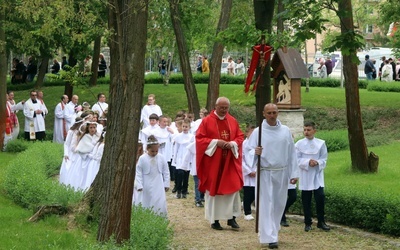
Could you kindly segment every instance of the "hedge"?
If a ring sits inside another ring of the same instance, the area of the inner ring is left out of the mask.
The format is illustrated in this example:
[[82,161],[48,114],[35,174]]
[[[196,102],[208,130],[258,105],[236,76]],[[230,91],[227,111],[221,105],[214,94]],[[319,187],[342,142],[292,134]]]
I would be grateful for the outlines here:
[[390,82],[372,81],[372,82],[368,84],[368,88],[367,89],[368,91],[387,92],[400,92],[400,82],[394,81]]
[[[347,187],[335,186],[331,183],[325,187],[325,216],[327,223],[331,222],[361,229],[376,233],[381,233],[394,236],[400,236],[400,210],[398,209],[400,206],[400,198],[393,195],[385,195],[378,191],[374,190],[360,190],[350,189]],[[290,212],[301,215],[303,215],[303,211],[301,197],[301,191],[298,190],[298,198],[297,200],[290,209]],[[312,200],[313,214],[316,215],[315,208],[315,201]]]
[[[334,78],[327,78],[323,79],[319,78],[309,78],[309,87],[341,87],[341,80]],[[226,74],[222,74],[220,80],[220,84],[229,84],[244,85],[246,75],[236,76],[231,76]],[[58,75],[51,74],[47,74],[44,82],[43,86],[64,86],[65,84],[64,80]],[[36,82],[25,84],[12,85],[8,79],[7,89],[15,91],[26,90],[34,89]],[[145,76],[145,84],[163,84],[163,81],[161,77],[158,73],[152,73]],[[199,74],[193,73],[193,79],[195,84],[203,84],[209,82],[209,74]],[[169,84],[181,84],[184,82],[182,73],[175,73],[170,76],[169,80]],[[97,84],[109,84],[110,80],[109,75],[105,76],[107,77],[97,79]],[[364,80],[359,80],[359,88],[366,89],[369,83],[368,81]],[[84,77],[83,82],[88,85],[90,77]],[[306,79],[301,79],[301,86],[306,86]]]
[[27,150],[21,153],[12,161],[8,167],[3,187],[9,197],[17,204],[25,208],[29,208],[34,210],[38,207],[44,205],[60,205],[66,208],[70,205],[78,202],[82,197],[82,193],[75,193],[74,190],[60,185],[58,181],[54,176],[58,174],[63,154],[63,146],[60,144],[56,144],[49,142],[35,142],[30,145]]

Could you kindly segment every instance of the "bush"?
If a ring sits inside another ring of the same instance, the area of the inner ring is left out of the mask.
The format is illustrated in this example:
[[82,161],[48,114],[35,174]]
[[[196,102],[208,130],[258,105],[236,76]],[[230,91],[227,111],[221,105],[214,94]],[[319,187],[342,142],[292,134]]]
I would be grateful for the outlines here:
[[[326,220],[343,225],[363,229],[372,232],[382,233],[394,236],[400,236],[400,213],[399,209],[400,203],[400,199],[395,196],[384,195],[380,192],[375,190],[355,190],[340,186],[329,186],[324,190],[326,195],[325,210]],[[301,197],[301,191],[298,189],[298,200],[290,207],[290,212],[297,214],[304,215],[303,211]],[[313,214],[315,215],[315,201],[312,199]]]
[[[341,79],[335,78],[322,78],[324,79],[318,78],[309,78],[309,86],[312,87],[340,87],[341,85]],[[366,89],[369,83],[369,81],[365,80],[360,80],[360,78],[358,82],[359,84],[359,88],[362,89]],[[307,79],[301,79],[301,86],[305,87]]]
[[368,91],[387,92],[400,92],[400,82],[398,82],[394,81],[390,82],[372,81],[372,82],[368,84],[368,88],[367,89]]
[[398,209],[400,205],[400,201],[398,197],[385,195],[378,191],[374,190],[354,190],[342,187],[335,186],[326,190],[326,213],[330,220],[341,224],[353,227],[362,228],[372,232],[379,232],[396,236],[400,236],[400,213]]
[[13,153],[17,153],[25,151],[30,145],[32,143],[22,139],[15,139],[17,140],[12,140],[7,143],[6,148],[6,152]]
[[345,130],[335,130],[333,131],[322,131],[318,132],[316,136],[321,139],[325,140],[326,145],[328,150],[328,152],[332,152],[336,151],[345,150],[349,148],[348,136],[347,133],[349,133]]
[[[173,228],[169,227],[169,222],[167,219],[156,214],[150,209],[146,209],[140,206],[133,206],[132,208],[131,231],[130,240],[124,243],[118,247],[118,249],[141,250],[164,249],[169,249],[169,246],[172,241],[173,237]],[[116,244],[115,239],[111,239],[110,241],[104,244],[96,244],[89,247],[87,246],[82,246],[82,249],[97,249],[101,250],[116,249]]]
[[63,145],[46,142],[35,142],[30,145],[27,150],[21,153],[12,161],[8,167],[4,182],[4,188],[8,196],[16,203],[26,208],[35,209],[39,206],[46,205],[51,205],[55,204],[67,207],[78,202],[82,198],[82,193],[76,193],[71,189],[61,186],[57,180],[51,177],[58,173],[63,153]]

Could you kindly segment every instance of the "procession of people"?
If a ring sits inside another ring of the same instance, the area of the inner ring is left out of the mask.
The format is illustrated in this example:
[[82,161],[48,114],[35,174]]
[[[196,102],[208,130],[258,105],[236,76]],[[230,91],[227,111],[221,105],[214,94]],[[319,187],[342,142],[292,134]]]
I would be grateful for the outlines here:
[[[143,146],[137,156],[137,162],[133,201],[133,205],[141,205],[164,217],[168,217],[166,193],[171,189],[176,199],[187,199],[189,193],[189,176],[193,175],[194,185],[194,194],[193,201],[196,207],[204,208],[205,218],[209,221],[211,229],[224,231],[223,220],[231,230],[239,230],[240,226],[236,219],[244,213],[244,220],[258,220],[259,242],[271,248],[278,248],[279,239],[278,235],[281,225],[288,227],[288,223],[282,224],[288,197],[288,188],[296,188],[298,180],[303,203],[304,213],[305,232],[312,230],[311,198],[314,193],[317,207],[317,228],[327,231],[331,228],[325,223],[324,206],[324,184],[323,171],[326,166],[327,154],[325,141],[315,138],[316,126],[314,122],[304,123],[304,134],[305,138],[295,143],[289,128],[278,120],[279,110],[275,104],[266,104],[263,111],[264,120],[261,127],[248,126],[245,136],[236,119],[229,113],[230,101],[227,97],[218,97],[213,111],[201,110],[201,119],[194,121],[194,114],[179,109],[174,120],[162,113],[161,107],[156,104],[155,95],[151,93],[141,112],[142,127],[138,139]],[[64,153],[61,162],[59,182],[83,193],[89,189],[99,170],[105,142],[108,107],[104,93],[99,93],[97,102],[92,107],[88,102],[78,105],[79,97],[73,94],[70,102],[68,96],[62,95],[54,111],[54,120],[53,142],[64,144]],[[48,110],[44,103],[42,91],[31,91],[29,99],[16,103],[13,92],[7,93],[7,141],[15,136],[19,123],[15,113],[22,109],[25,117],[25,140],[45,140],[45,120]],[[254,218],[251,203],[257,204],[259,215]],[[241,199],[240,192],[243,188],[245,194]]]

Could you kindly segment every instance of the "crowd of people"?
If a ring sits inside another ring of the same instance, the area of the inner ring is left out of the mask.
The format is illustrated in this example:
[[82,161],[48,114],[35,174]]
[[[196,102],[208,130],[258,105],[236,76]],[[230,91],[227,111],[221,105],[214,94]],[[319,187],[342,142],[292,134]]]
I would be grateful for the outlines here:
[[[155,103],[155,95],[150,95],[147,105],[141,110],[158,110],[159,114],[153,113],[149,115],[149,125],[141,130],[140,140],[143,145],[136,169],[133,204],[150,208],[163,216],[167,217],[167,204],[165,192],[169,191],[171,187],[176,199],[185,199],[189,193],[188,187],[189,177],[193,175],[194,187],[194,200],[196,207],[205,207],[205,216],[213,230],[225,230],[220,220],[226,220],[227,226],[234,230],[241,228],[236,220],[242,213],[241,199],[243,202],[244,220],[254,220],[252,208],[252,204],[256,199],[256,193],[259,192],[259,217],[259,239],[261,244],[265,244],[271,249],[278,248],[278,233],[281,226],[290,226],[285,214],[297,198],[297,181],[301,193],[304,216],[304,231],[308,232],[313,229],[311,202],[313,194],[316,202],[317,228],[326,231],[331,230],[325,221],[324,171],[327,159],[327,149],[324,141],[315,137],[316,127],[314,122],[304,122],[304,138],[295,143],[289,128],[281,123],[278,118],[279,110],[275,104],[266,104],[263,113],[265,119],[260,127],[248,126],[244,135],[241,131],[237,120],[229,114],[230,102],[227,98],[221,97],[216,101],[215,109],[209,113],[203,108],[200,114],[201,119],[193,121],[193,114],[182,111],[177,112],[174,121],[163,115],[160,108]],[[257,162],[260,161],[260,173],[257,173]],[[260,174],[260,182],[257,186],[256,177]],[[239,194],[243,188],[243,199]]]
[[[258,219],[259,241],[271,248],[278,248],[278,233],[281,226],[289,226],[285,213],[296,200],[298,179],[304,213],[304,231],[309,232],[312,228],[312,217],[311,202],[313,194],[316,202],[317,227],[327,232],[331,229],[325,222],[324,171],[327,159],[327,149],[324,141],[315,137],[316,125],[312,122],[305,122],[304,127],[304,138],[295,143],[289,128],[281,123],[278,118],[279,110],[275,104],[266,104],[263,111],[264,119],[260,127],[248,125],[244,135],[237,121],[229,112],[230,100],[224,97],[217,98],[215,109],[210,112],[201,108],[199,120],[194,120],[194,114],[182,110],[177,112],[174,120],[162,114],[162,110],[156,103],[155,95],[150,94],[141,112],[141,121],[143,125],[138,138],[140,147],[136,155],[137,164],[133,194],[133,205],[141,205],[167,218],[167,204],[166,193],[171,189],[177,199],[187,199],[189,192],[189,179],[191,174],[194,182],[194,203],[196,207],[204,208],[206,218],[213,230],[225,230],[220,220],[226,220],[227,226],[234,230],[241,228],[236,220],[242,213],[242,199],[244,220]],[[60,171],[60,183],[85,192],[90,186],[98,173],[104,148],[108,107],[105,95],[99,92],[97,101],[92,107],[87,101],[78,106],[78,96],[74,95],[70,101],[67,95],[62,96],[54,111],[55,116],[53,142],[64,144],[64,154]],[[44,118],[48,113],[41,91],[31,91],[29,100],[15,103],[13,91],[7,93],[7,138],[14,138],[18,132],[18,121],[15,113],[22,109],[25,117],[25,140],[43,140],[45,136]],[[259,216],[254,219],[252,208],[254,202],[258,203]],[[243,188],[243,199],[239,194]],[[260,183],[256,182],[258,174]]]
[[[11,78],[11,84],[17,84],[28,83],[33,81],[38,72],[38,67],[37,60],[32,56],[30,56],[26,65],[23,61],[17,58],[13,58],[12,63],[10,74]],[[61,65],[57,58],[53,59],[49,72],[53,74],[58,74],[62,70],[69,71],[69,64],[65,55],[62,58]],[[98,77],[104,77],[107,69],[107,63],[104,57],[104,54],[100,53],[99,58]],[[84,68],[83,75],[87,76],[91,74],[92,70],[92,60],[90,54],[83,60]]]

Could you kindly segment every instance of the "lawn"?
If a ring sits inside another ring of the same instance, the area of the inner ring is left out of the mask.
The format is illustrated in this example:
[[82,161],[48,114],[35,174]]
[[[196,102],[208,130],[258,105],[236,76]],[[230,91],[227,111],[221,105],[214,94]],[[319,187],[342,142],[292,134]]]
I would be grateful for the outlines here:
[[[187,98],[182,84],[171,84],[167,86],[159,84],[145,84],[144,97],[152,93],[156,95],[156,102],[162,109],[165,114],[173,118],[178,110],[187,110]],[[302,88],[302,107],[307,108],[323,108],[345,109],[345,90],[341,88],[322,88],[310,88],[310,92],[305,92],[305,88]],[[362,109],[369,108],[400,108],[400,93],[378,92],[370,92],[364,89],[360,89],[360,101]],[[244,106],[251,107],[255,105],[255,99],[254,95],[248,95],[244,94],[242,85],[234,85],[222,84],[220,87],[220,96],[226,96],[231,100],[232,106]],[[54,117],[54,109],[64,91],[64,87],[43,87],[45,103],[50,112],[46,118],[46,125],[47,129],[52,130]],[[98,93],[104,92],[107,96],[109,85],[99,85],[89,89],[84,87],[75,87],[73,92],[79,96],[79,103],[88,102],[93,105],[97,101],[96,97]],[[206,103],[207,84],[196,84],[200,107],[204,107]],[[29,98],[29,91],[15,91],[15,100],[18,101]],[[23,124],[23,114],[19,111],[20,122]],[[143,105],[147,99],[143,98]]]

